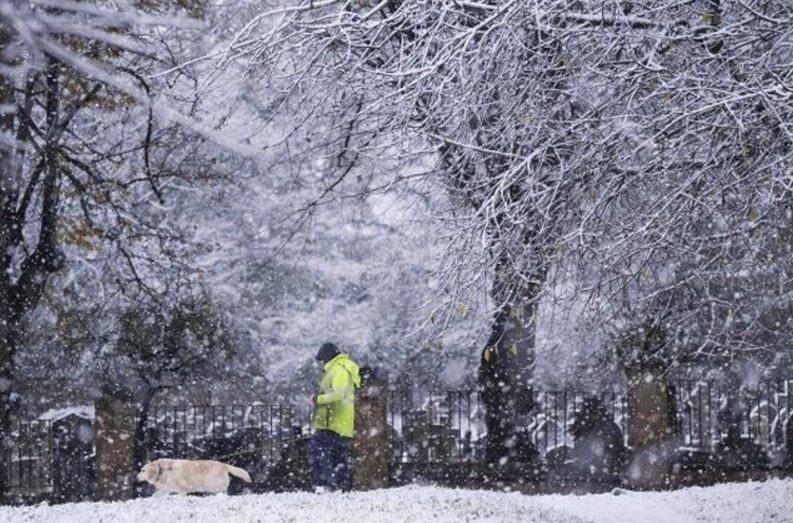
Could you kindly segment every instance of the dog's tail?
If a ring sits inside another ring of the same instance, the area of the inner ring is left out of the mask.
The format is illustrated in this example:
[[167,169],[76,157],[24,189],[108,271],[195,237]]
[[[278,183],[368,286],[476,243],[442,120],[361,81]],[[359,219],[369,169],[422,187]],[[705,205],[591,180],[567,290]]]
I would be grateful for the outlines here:
[[249,483],[252,481],[247,471],[241,468],[226,464],[227,471],[232,475],[237,477]]

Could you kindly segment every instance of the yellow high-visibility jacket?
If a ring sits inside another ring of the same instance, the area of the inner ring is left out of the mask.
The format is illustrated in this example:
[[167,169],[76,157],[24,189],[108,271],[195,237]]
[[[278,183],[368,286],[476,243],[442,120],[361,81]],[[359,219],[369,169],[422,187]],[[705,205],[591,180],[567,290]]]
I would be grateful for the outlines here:
[[344,352],[334,357],[323,366],[323,372],[319,384],[319,391],[316,399],[312,421],[312,426],[315,430],[320,429],[330,430],[342,436],[349,438],[353,437],[355,410],[354,405],[355,389],[359,387],[361,382],[358,365]]

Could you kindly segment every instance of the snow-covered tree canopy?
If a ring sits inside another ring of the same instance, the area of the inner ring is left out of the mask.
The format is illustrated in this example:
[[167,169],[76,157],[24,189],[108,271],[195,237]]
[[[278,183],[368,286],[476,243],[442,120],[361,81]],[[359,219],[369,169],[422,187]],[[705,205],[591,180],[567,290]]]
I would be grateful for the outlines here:
[[[61,263],[39,274],[39,296],[19,312],[21,337],[17,336],[14,359],[27,378],[57,375],[89,380],[116,355],[124,318],[135,314],[167,317],[181,304],[209,299],[234,331],[235,358],[229,360],[227,371],[245,369],[279,382],[290,381],[298,367],[307,372],[318,344],[332,338],[372,363],[389,361],[395,374],[407,364],[434,378],[444,371],[445,361],[417,351],[430,338],[435,348],[450,344],[457,354],[471,352],[470,332],[436,334],[443,326],[420,330],[436,321],[427,303],[436,289],[430,277],[442,245],[432,249],[426,220],[443,201],[419,184],[377,188],[375,179],[328,188],[322,175],[343,158],[298,157],[272,144],[288,134],[288,125],[267,118],[266,99],[258,99],[242,73],[230,70],[220,82],[202,82],[208,67],[195,57],[214,50],[227,35],[223,25],[245,14],[235,6],[200,6],[200,2],[55,3],[43,1],[4,4],[2,14],[9,40],[4,78],[11,91],[9,143],[16,144],[21,175],[12,179],[22,200],[32,202],[27,213],[13,209],[25,227],[9,264],[10,283],[21,281],[17,271],[40,237],[40,180],[35,171],[45,142],[54,149],[52,182],[59,192],[49,229],[52,249]],[[64,104],[68,120],[44,111],[48,78],[50,98]],[[44,131],[48,117],[64,131],[47,143]],[[112,366],[118,381],[129,381],[128,372],[122,359]],[[312,137],[301,134],[288,138],[301,149],[310,148]]]
[[[44,299],[28,300],[28,323],[58,326],[26,338],[25,365],[69,353],[61,369],[90,368],[96,354],[116,344],[120,317],[132,307],[169,309],[176,303],[208,295],[234,330],[244,367],[254,365],[270,379],[289,379],[328,337],[381,361],[431,370],[432,379],[470,368],[485,331],[493,324],[491,340],[512,339],[532,361],[535,330],[541,355],[577,368],[585,353],[605,351],[623,365],[659,356],[690,362],[722,360],[745,354],[778,364],[789,329],[791,50],[791,7],[785,2],[517,2],[275,2],[271,4],[185,1],[69,2],[37,1],[3,3],[7,161],[19,174],[2,177],[7,201],[27,210],[6,264],[9,285],[37,281]],[[44,224],[47,180],[57,180],[57,227]],[[25,259],[59,263],[29,279],[22,278]],[[486,288],[495,318],[488,323],[480,306]],[[58,169],[49,179],[36,174],[48,157]]]
[[553,0],[529,2],[424,2],[414,1],[289,3],[259,12],[234,37],[213,74],[219,79],[226,65],[243,58],[250,76],[270,88],[281,112],[292,115],[295,125],[320,129],[315,140],[350,161],[328,175],[338,179],[350,174],[349,162],[361,172],[376,172],[387,165],[395,182],[401,178],[400,166],[430,152],[434,162],[428,172],[461,204],[454,215],[454,255],[449,257],[446,274],[457,292],[495,272],[493,296],[497,305],[540,299],[535,287],[571,286],[574,301],[585,301],[591,320],[619,338],[644,324],[647,315],[664,324],[666,349],[700,355],[769,347],[769,339],[782,340],[789,327],[785,318],[791,292],[788,273],[791,173],[791,5],[783,1],[575,2]]

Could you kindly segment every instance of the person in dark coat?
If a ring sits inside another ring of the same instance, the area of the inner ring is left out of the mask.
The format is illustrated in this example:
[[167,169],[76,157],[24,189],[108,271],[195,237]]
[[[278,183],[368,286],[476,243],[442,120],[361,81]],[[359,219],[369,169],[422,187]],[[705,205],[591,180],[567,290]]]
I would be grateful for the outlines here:
[[574,469],[583,475],[598,479],[616,479],[624,468],[626,449],[624,443],[623,433],[606,410],[601,401],[596,397],[589,397],[584,400],[582,407],[571,427],[571,433],[575,439],[575,445],[572,453]]

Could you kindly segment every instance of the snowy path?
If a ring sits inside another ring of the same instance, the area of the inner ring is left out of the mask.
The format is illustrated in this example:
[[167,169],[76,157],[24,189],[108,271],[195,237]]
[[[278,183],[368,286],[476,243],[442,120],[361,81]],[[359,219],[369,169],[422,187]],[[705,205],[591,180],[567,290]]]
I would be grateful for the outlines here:
[[585,522],[608,523],[633,522],[651,523],[726,522],[793,522],[793,480],[773,480],[762,483],[731,484],[705,488],[689,488],[672,492],[655,493],[620,491],[620,495],[606,494],[581,496],[563,495],[526,496],[521,494],[458,490],[415,486],[361,493],[321,495],[302,493],[204,497],[172,497],[156,499],[140,499],[122,503],[86,503],[52,506],[0,508],[0,522],[70,522],[111,523],[140,522],[165,523],[175,521],[208,522],[331,522],[335,523],[406,522],[459,523],[468,521],[499,522]]

